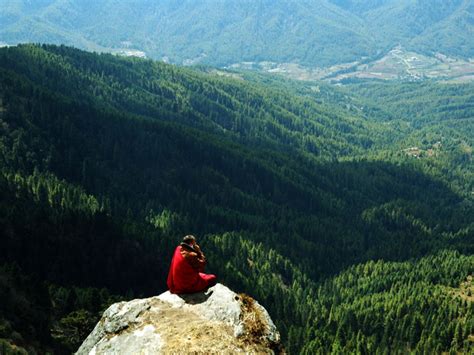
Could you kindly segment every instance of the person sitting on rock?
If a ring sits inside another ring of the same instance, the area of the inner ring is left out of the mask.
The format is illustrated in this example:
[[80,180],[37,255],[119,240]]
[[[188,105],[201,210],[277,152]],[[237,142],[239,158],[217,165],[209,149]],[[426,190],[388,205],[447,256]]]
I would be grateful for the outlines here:
[[216,275],[203,273],[206,263],[206,259],[204,254],[197,243],[195,237],[191,235],[186,235],[180,245],[176,248],[172,259],[167,281],[168,287],[171,293],[193,293],[201,291],[216,283]]

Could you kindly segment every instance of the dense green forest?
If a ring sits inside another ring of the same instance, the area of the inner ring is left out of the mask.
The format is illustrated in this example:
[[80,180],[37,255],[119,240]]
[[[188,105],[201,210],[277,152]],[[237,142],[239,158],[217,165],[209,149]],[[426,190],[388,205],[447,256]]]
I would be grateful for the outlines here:
[[219,280],[237,291],[249,293],[267,308],[281,332],[289,353],[436,351],[471,351],[474,344],[470,278],[474,271],[474,241],[472,161],[473,86],[430,83],[401,84],[357,83],[340,88],[296,82],[249,73],[229,73],[223,76],[205,68],[186,69],[147,60],[93,54],[62,46],[23,45],[0,49],[0,240],[0,350],[14,353],[16,348],[63,353],[75,351],[108,304],[117,300],[154,295],[166,290],[165,279],[173,248],[185,233],[197,234],[209,259],[209,270],[218,273]]
[[140,53],[157,60],[164,60],[181,64],[205,64],[217,66],[226,66],[234,63],[271,61],[278,63],[296,63],[309,67],[324,67],[335,64],[366,60],[386,53],[397,45],[430,55],[441,53],[454,57],[472,58],[474,54],[472,43],[474,4],[468,0],[302,0],[295,1],[279,0],[180,0],[141,0],[127,1],[105,0],[100,1],[86,0],[9,0],[3,2],[0,17],[0,40],[9,44],[32,42],[66,44],[87,50]]

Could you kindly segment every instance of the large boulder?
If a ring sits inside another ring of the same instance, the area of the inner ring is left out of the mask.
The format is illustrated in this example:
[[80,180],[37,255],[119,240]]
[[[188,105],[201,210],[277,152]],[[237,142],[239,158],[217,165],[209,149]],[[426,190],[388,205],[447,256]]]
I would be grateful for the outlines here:
[[113,304],[104,313],[102,318],[78,350],[76,354],[147,354],[170,353],[234,353],[238,352],[253,353],[282,353],[283,349],[280,342],[280,336],[267,311],[255,300],[244,294],[237,294],[221,284],[217,284],[204,292],[182,295],[172,294],[168,291],[158,296]]

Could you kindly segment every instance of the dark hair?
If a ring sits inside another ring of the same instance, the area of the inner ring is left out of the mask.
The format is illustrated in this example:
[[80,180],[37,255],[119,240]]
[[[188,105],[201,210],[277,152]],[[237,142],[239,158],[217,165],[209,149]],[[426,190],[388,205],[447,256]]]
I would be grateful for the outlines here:
[[183,243],[190,244],[191,244],[191,243],[196,241],[196,238],[192,235],[186,235],[183,239]]

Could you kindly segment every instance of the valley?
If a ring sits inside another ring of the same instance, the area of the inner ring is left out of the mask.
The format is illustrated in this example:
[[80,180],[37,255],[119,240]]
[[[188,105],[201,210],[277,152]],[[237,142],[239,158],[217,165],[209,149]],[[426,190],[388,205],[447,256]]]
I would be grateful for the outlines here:
[[307,81],[323,81],[335,84],[348,82],[356,80],[389,80],[406,81],[437,80],[454,83],[470,82],[474,80],[474,60],[457,59],[438,53],[433,56],[429,56],[405,50],[402,46],[397,46],[379,59],[372,60],[367,58],[359,61],[322,68],[315,68],[305,67],[294,63],[252,62],[235,63],[225,68],[231,70],[255,70],[273,74],[278,74],[291,79]]
[[[473,84],[425,82],[362,82],[336,86],[322,82],[290,81],[278,76],[249,71],[232,72],[204,67],[180,67],[139,58],[89,53],[65,46],[25,45],[0,48],[0,93],[1,111],[0,170],[0,228],[2,241],[0,275],[0,345],[67,353],[75,351],[107,305],[117,300],[153,295],[164,291],[169,258],[177,242],[189,231],[198,235],[208,257],[210,271],[217,273],[220,281],[238,291],[251,294],[269,310],[290,353],[370,351],[386,349],[436,351],[470,351],[474,329],[471,307],[461,299],[453,300],[452,291],[473,274],[474,214],[472,142]],[[390,328],[374,326],[389,321]]]
[[[474,158],[474,2],[470,0],[179,0],[100,0],[7,0],[0,3],[0,354],[74,354],[110,304],[162,294],[168,287],[166,282],[172,254],[184,235],[195,234],[207,257],[206,271],[237,293],[246,293],[266,308],[279,331],[287,354],[474,354]],[[169,324],[181,324],[170,313]]]

